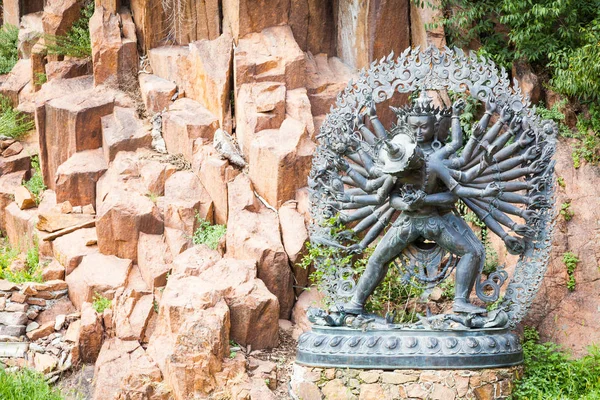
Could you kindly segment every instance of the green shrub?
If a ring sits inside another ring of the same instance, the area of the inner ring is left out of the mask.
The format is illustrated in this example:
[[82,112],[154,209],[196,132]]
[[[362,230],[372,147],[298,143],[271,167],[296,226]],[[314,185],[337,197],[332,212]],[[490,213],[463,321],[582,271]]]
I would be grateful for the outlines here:
[[197,214],[196,217],[199,224],[192,237],[193,244],[195,245],[204,244],[213,250],[217,249],[219,241],[226,233],[226,225],[212,225],[207,221],[203,219]]
[[574,253],[570,252],[563,253],[563,262],[566,268],[568,276],[567,287],[569,291],[574,291],[576,284],[574,274],[575,268],[576,270],[577,265],[580,261]]
[[5,24],[0,30],[0,74],[6,74],[11,71],[18,60],[18,34],[19,30],[16,26]]
[[35,123],[30,117],[12,108],[11,100],[4,96],[0,95],[0,136],[3,136],[18,139],[30,131],[35,128]]
[[15,372],[8,372],[4,369],[0,367],[0,399],[11,400],[63,400],[60,390],[49,385],[42,374],[26,368]]
[[0,246],[0,277],[3,276],[3,271],[7,269],[11,264],[14,259],[18,256],[18,252],[9,245],[5,239],[1,239]]
[[597,165],[600,161],[600,106],[592,102],[589,106],[589,117],[582,114],[578,116],[577,131],[573,137],[578,141],[573,150],[572,156],[575,168],[579,167],[583,159],[593,165]]
[[34,81],[35,85],[40,86],[47,82],[47,74],[45,73],[37,73],[36,72]]
[[560,214],[564,217],[565,221],[569,221],[573,218],[574,214],[574,213],[570,208],[571,204],[570,202],[566,202],[561,204]]
[[[26,268],[21,271],[17,271],[13,272],[7,269],[2,270],[2,278],[15,283],[36,282],[40,283],[43,282],[42,271],[42,267],[39,261],[39,247],[36,239],[34,241],[34,245],[27,250],[26,257]],[[16,258],[16,256],[12,259]]]
[[95,293],[92,305],[96,312],[100,314],[104,312],[104,310],[110,308],[113,301],[109,299],[102,295],[98,293]]
[[516,381],[512,396],[512,400],[555,399],[574,399],[585,400],[600,399],[600,350],[596,347],[591,347],[587,355],[579,359],[571,359],[558,345],[551,343],[539,343],[539,333],[534,329],[526,327],[523,347],[525,368],[523,377]]
[[39,204],[41,200],[41,196],[46,189],[47,188],[44,183],[42,175],[38,156],[33,156],[31,159],[32,168],[34,172],[30,179],[23,184],[33,194],[36,204]]
[[94,12],[94,0],[87,0],[81,11],[81,16],[73,25],[66,35],[44,35],[48,52],[48,54],[55,54],[83,58],[91,56],[91,41],[89,29],[89,21]]

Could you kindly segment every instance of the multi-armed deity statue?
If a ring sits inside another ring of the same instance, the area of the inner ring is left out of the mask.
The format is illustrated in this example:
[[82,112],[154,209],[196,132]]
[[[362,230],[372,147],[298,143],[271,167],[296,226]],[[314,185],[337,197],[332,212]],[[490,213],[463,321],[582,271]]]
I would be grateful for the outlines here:
[[[518,90],[510,88],[505,72],[499,72],[492,62],[465,55],[458,50],[428,48],[425,52],[410,49],[394,60],[391,56],[374,64],[342,93],[320,131],[320,142],[309,181],[313,219],[311,242],[337,249],[338,266],[322,270],[332,306],[329,310],[310,309],[313,331],[305,333],[299,340],[298,362],[310,365],[391,368],[482,367],[517,364],[523,358],[518,338],[510,332],[524,315],[538,288],[546,267],[550,244],[553,196],[553,156],[555,149],[555,126],[550,122],[540,120]],[[431,288],[452,276],[455,281],[455,294],[451,313],[422,316],[416,324],[397,324],[390,315],[378,316],[365,311],[366,302],[386,277],[390,268],[399,268],[405,283]],[[492,232],[500,237],[511,254],[520,256],[507,288],[508,273],[501,268],[484,276],[485,247],[455,207],[460,201]],[[465,104],[462,98],[445,107],[435,107],[427,91],[450,91],[469,95],[485,103],[485,111],[469,133],[462,130],[460,118]],[[378,116],[378,104],[392,99],[396,93],[409,93],[414,99],[409,106],[393,108],[393,123],[386,128]],[[350,261],[371,247],[364,272],[356,273]],[[484,306],[494,302],[501,304],[489,313]],[[337,229],[330,227],[332,219],[336,221]]]

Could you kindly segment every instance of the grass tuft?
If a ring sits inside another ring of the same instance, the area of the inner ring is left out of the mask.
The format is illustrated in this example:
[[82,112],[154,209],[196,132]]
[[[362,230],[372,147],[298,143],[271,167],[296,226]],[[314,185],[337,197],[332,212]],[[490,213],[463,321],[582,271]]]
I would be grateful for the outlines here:
[[6,74],[11,71],[18,60],[18,34],[19,30],[16,26],[5,24],[0,30],[0,74]]
[[31,118],[13,108],[10,99],[4,96],[0,95],[0,136],[11,137],[9,138],[19,139],[27,133],[35,128],[35,123]]
[[32,168],[34,172],[30,179],[23,184],[31,192],[34,197],[36,204],[40,204],[42,194],[47,188],[44,183],[42,175],[38,156],[33,156],[31,159]]
[[0,368],[0,399],[13,400],[63,400],[60,390],[52,387],[46,382],[43,375],[30,369],[22,369],[16,372],[9,372],[4,369]]

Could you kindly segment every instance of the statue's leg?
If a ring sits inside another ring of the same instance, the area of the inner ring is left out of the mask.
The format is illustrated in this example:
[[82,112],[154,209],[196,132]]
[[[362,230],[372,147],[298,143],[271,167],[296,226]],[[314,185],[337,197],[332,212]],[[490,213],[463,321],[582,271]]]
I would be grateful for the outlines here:
[[480,272],[485,259],[485,250],[483,246],[465,221],[453,214],[449,213],[442,217],[445,228],[434,240],[443,248],[461,257],[456,269],[455,284],[455,293],[454,312],[481,313],[487,312],[482,308],[473,305],[468,301],[476,280]]
[[343,306],[345,311],[351,314],[360,314],[364,312],[364,306],[367,299],[384,279],[388,271],[390,262],[400,254],[408,244],[415,240],[419,235],[410,225],[402,227],[392,226],[383,237],[370,257],[366,267],[358,282],[355,293],[351,301]]

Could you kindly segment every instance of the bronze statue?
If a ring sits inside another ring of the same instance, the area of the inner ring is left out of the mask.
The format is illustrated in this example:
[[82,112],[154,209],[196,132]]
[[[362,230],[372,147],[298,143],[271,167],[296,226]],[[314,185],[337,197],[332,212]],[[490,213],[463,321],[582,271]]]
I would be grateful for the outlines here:
[[[488,159],[495,157],[506,137],[498,137],[501,128],[508,123],[507,138],[519,135],[522,130],[520,117],[514,117],[508,108],[503,109],[501,117],[483,137],[496,106],[494,97],[489,97],[486,103],[486,111],[459,158],[455,153],[463,147],[463,134],[459,119],[464,102],[461,98],[452,105],[450,134],[440,129],[440,123],[451,112],[434,108],[425,90],[410,108],[396,111],[400,121],[392,133],[386,132],[377,116],[374,104],[370,104],[369,119],[376,133],[371,132],[363,123],[356,123],[364,136],[383,138],[379,150],[379,160],[374,160],[365,152],[358,152],[372,179],[358,173],[344,158],[336,158],[337,166],[362,190],[373,194],[352,195],[342,191],[337,197],[342,209],[358,205],[389,206],[391,210],[401,211],[400,215],[383,236],[369,260],[365,271],[360,278],[356,291],[351,301],[342,306],[347,314],[361,314],[366,300],[386,275],[389,263],[399,256],[408,245],[417,241],[431,241],[460,258],[456,268],[456,285],[454,311],[464,313],[485,313],[485,309],[470,304],[469,297],[485,260],[485,250],[480,241],[465,221],[453,211],[459,198],[478,204],[498,197],[505,186],[495,181],[481,184],[481,188],[466,186],[487,171],[488,166],[485,160],[464,171],[458,170],[484,152]],[[510,251],[518,254],[524,250],[521,238],[509,235],[496,221],[482,216],[492,231],[502,237]],[[383,223],[367,235],[354,249],[363,249],[382,232]],[[515,232],[528,232],[528,226],[510,221],[507,225]],[[539,155],[537,151],[530,151],[518,158],[521,164]],[[525,132],[515,148],[525,147],[533,138]],[[499,171],[504,172],[514,164],[512,158],[508,166],[503,166],[496,160]],[[348,221],[352,216],[341,213],[342,221]],[[449,136],[451,140],[445,145],[440,141]],[[517,187],[525,189],[532,184],[525,183]]]
[[[510,332],[524,316],[546,270],[551,244],[554,181],[553,176],[556,126],[539,118],[517,87],[512,89],[504,71],[498,71],[492,62],[457,50],[429,48],[424,51],[409,48],[395,60],[393,55],[374,63],[343,91],[321,127],[309,182],[312,218],[311,243],[333,249],[332,256],[315,261],[333,308],[308,312],[314,328],[299,338],[298,361],[309,365],[388,368],[407,367],[477,367],[513,365],[523,360],[518,338]],[[396,323],[392,315],[380,316],[366,312],[365,303],[383,281],[390,267],[398,268],[404,282],[431,289],[455,272],[454,314],[419,315],[416,323]],[[501,237],[508,251],[520,257],[502,300],[499,292],[510,276],[500,265],[496,271],[482,274],[487,250],[456,208],[459,202],[477,216],[489,231]],[[427,91],[448,90],[470,96],[484,103],[485,111],[470,132],[463,132],[460,119],[465,103],[461,99],[446,107],[434,107]],[[406,108],[391,108],[397,118],[387,129],[378,117],[377,105],[392,98],[396,92],[418,95]],[[357,274],[352,261],[368,248],[371,252],[363,272]],[[498,303],[494,312],[471,302],[473,291],[482,304]]]

